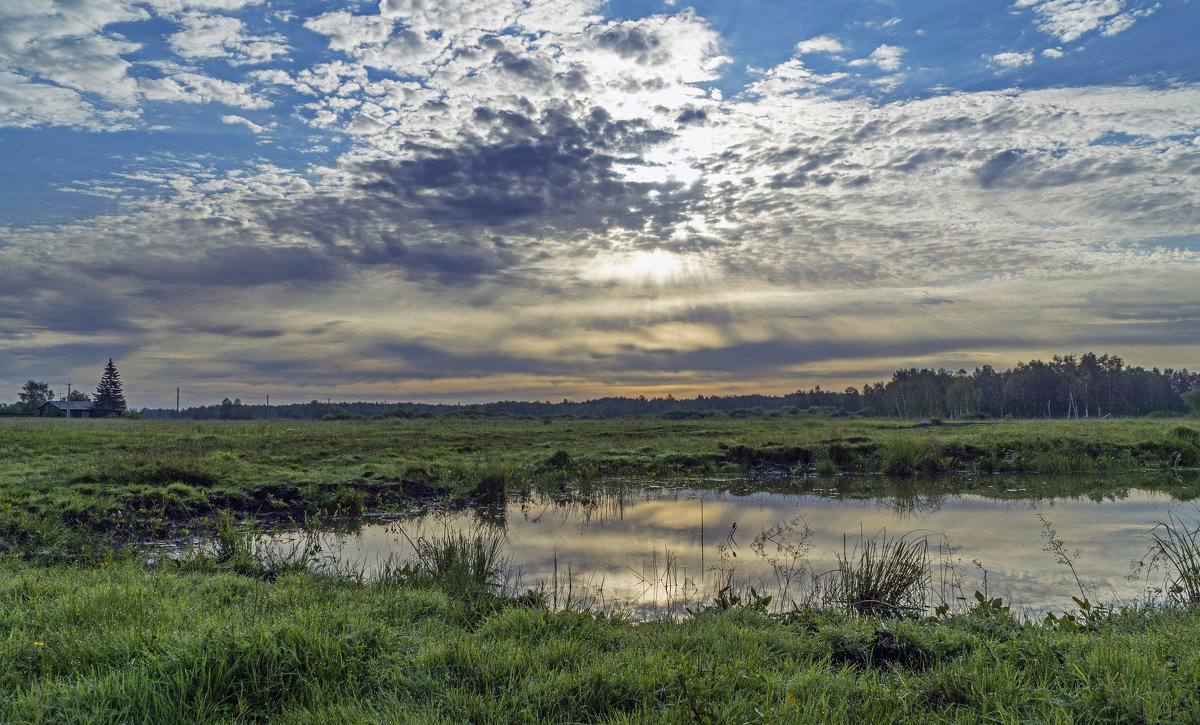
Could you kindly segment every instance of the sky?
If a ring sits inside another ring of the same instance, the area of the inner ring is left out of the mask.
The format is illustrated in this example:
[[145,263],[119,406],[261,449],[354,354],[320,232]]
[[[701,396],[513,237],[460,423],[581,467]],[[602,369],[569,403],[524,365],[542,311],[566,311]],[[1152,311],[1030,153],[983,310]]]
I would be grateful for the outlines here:
[[903,367],[973,368],[1094,350],[1148,366],[1200,368],[1200,2],[1193,0],[890,0],[679,2],[568,0],[285,2],[258,0],[7,0],[0,4],[0,401],[11,402],[28,378],[90,391],[112,357],[133,407],[204,404],[220,401],[401,400],[440,402],[745,393],[862,386]]

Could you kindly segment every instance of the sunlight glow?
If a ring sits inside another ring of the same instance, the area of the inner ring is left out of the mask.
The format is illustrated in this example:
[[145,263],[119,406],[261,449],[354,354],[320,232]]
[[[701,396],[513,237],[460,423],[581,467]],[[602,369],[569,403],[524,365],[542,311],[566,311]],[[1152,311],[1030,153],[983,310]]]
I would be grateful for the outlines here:
[[604,262],[600,262],[586,273],[587,277],[595,281],[606,282],[615,281],[633,285],[654,286],[661,287],[682,282],[689,278],[700,276],[695,261],[661,249],[652,251],[639,251],[625,254]]

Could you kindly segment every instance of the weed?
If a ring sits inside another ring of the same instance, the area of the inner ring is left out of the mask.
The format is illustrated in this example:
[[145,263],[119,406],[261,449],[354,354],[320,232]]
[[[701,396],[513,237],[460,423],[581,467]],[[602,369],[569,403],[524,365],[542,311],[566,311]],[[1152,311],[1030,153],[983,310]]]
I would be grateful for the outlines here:
[[1086,592],[1074,566],[1074,561],[1082,555],[1082,549],[1068,551],[1064,541],[1057,534],[1052,523],[1044,515],[1039,513],[1037,517],[1043,528],[1041,535],[1045,542],[1044,551],[1054,554],[1058,563],[1068,567],[1075,581],[1081,596],[1086,599]]

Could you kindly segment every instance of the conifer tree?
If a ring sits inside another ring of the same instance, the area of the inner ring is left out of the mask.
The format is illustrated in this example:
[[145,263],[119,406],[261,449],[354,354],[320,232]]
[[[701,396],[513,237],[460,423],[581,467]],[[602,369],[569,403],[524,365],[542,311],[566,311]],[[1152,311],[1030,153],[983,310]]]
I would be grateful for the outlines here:
[[94,413],[102,416],[123,414],[127,407],[119,374],[111,358],[110,358],[104,370],[94,398]]

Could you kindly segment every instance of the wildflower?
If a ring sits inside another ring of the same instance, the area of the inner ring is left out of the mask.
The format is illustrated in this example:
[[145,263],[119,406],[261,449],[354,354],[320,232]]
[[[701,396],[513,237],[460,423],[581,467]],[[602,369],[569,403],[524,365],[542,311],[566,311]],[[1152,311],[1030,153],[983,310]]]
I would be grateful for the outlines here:
[[44,648],[45,646],[44,642],[38,641],[34,641],[33,644],[35,647]]

